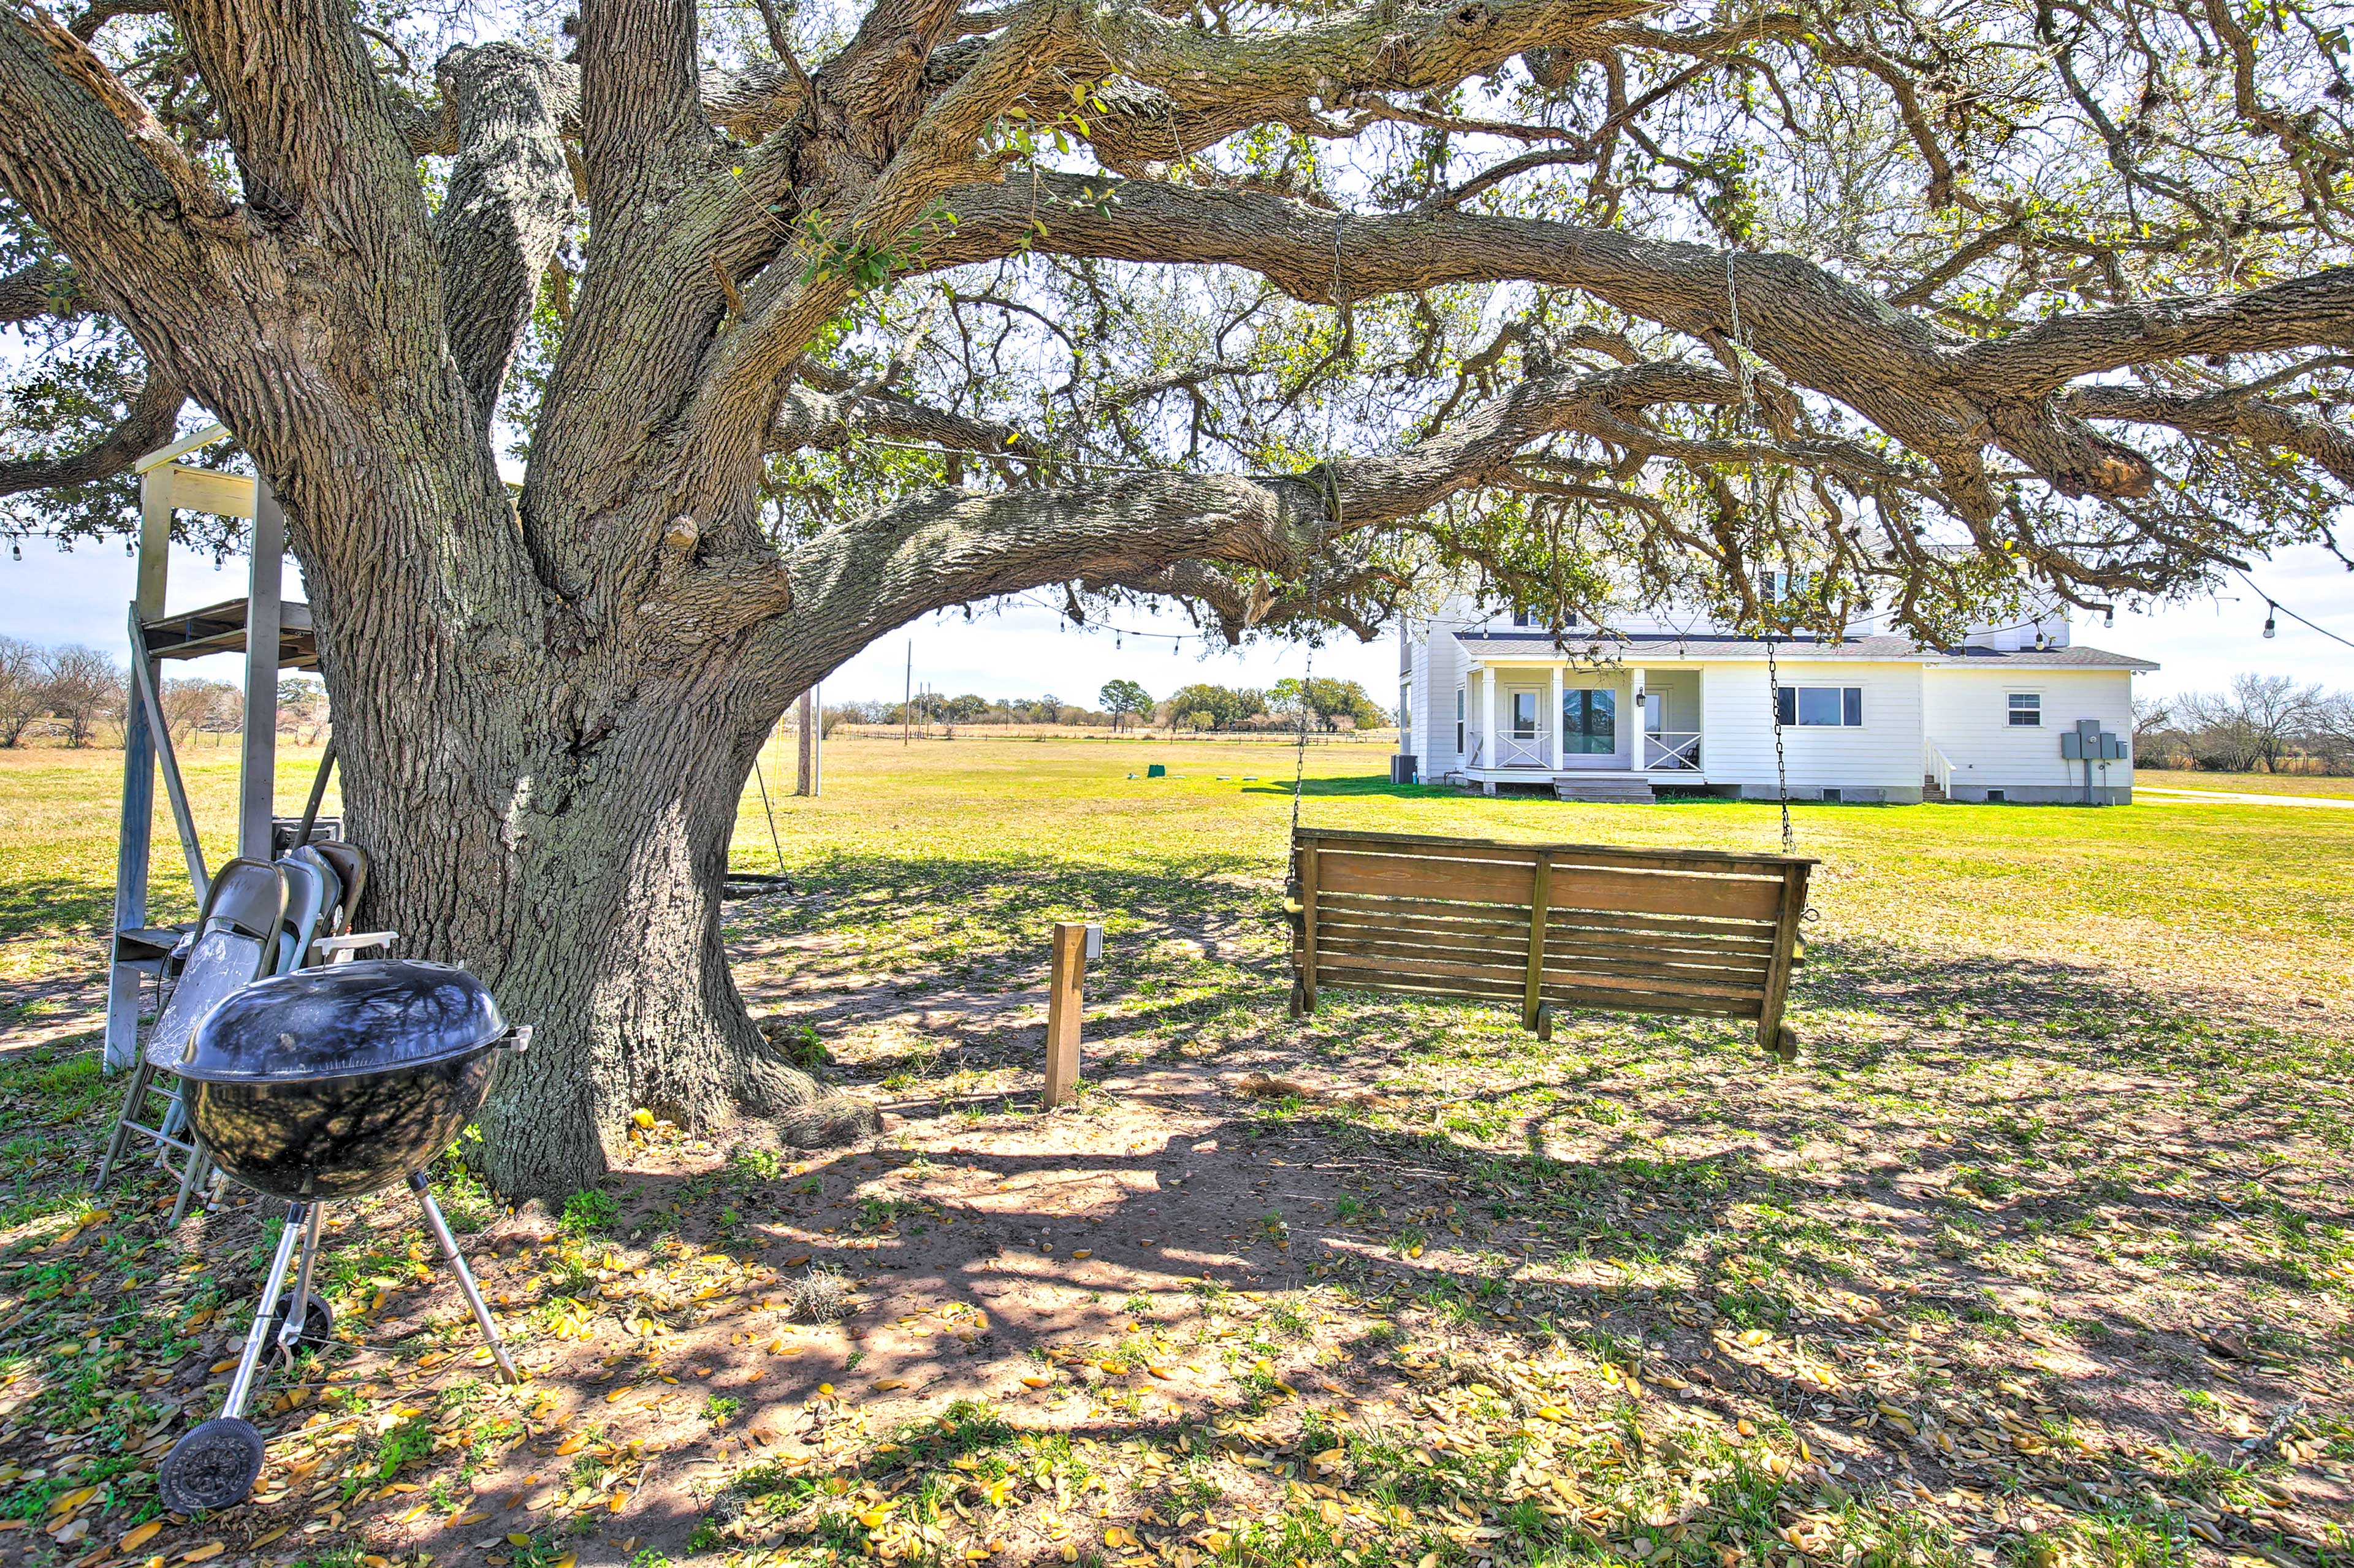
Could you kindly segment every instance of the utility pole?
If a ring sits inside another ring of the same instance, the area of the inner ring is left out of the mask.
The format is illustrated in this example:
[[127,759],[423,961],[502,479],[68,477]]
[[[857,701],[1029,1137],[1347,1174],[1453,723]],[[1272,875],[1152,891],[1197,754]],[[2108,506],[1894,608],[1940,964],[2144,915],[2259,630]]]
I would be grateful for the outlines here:
[[907,645],[906,682],[903,691],[903,748],[909,744],[912,717],[913,689],[912,681],[912,639]]
[[821,795],[822,783],[822,708],[819,687],[813,686],[800,695],[798,710],[799,738],[796,795],[807,797]]

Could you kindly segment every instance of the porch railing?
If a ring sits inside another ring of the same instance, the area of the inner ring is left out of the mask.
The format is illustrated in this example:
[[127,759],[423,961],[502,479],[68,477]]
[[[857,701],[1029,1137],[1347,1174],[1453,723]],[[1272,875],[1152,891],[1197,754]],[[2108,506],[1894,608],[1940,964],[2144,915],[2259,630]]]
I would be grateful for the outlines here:
[[1674,771],[1699,771],[1702,768],[1701,734],[1696,732],[1647,732],[1644,736],[1644,767],[1649,770]]
[[1497,736],[1494,766],[1500,768],[1534,768],[1550,769],[1552,766],[1551,736],[1541,731],[1532,736],[1520,736],[1505,730]]

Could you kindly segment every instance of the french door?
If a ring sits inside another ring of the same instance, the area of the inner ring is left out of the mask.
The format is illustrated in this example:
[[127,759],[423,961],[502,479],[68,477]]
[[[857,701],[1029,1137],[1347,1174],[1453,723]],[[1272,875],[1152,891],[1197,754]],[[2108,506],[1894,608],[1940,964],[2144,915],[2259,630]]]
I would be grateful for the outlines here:
[[1562,721],[1563,749],[1566,756],[1605,756],[1617,753],[1617,695],[1614,689],[1572,687],[1564,689]]

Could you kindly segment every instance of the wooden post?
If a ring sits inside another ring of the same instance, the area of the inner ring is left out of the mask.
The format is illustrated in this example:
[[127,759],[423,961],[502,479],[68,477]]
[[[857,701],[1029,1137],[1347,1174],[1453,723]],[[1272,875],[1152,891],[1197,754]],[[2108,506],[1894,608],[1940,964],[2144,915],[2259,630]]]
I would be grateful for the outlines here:
[[1541,848],[1536,852],[1533,874],[1523,1012],[1524,1028],[1533,1031],[1539,1028],[1547,916],[1549,903],[1551,852]]
[[822,793],[822,706],[818,688],[813,686],[800,695],[797,711],[798,741],[796,796],[815,797]]
[[1759,1047],[1785,1061],[1796,1060],[1796,1041],[1786,1039],[1782,1021],[1793,966],[1798,927],[1805,912],[1809,867],[1801,862],[1786,869],[1772,958],[1758,1026]]
[[265,862],[272,860],[277,706],[285,529],[283,515],[266,480],[257,480],[246,627],[246,694],[239,775],[239,854]]
[[1050,969],[1045,1074],[1043,1104],[1050,1109],[1075,1101],[1079,1075],[1082,998],[1087,926],[1080,922],[1058,922],[1055,925]]
[[[135,684],[125,721],[124,780],[119,835],[114,928],[118,931],[143,929],[147,917],[156,742]],[[129,615],[134,631],[164,610],[171,519],[170,474],[148,470],[141,475],[142,514],[135,593]],[[101,1068],[110,1074],[134,1064],[143,969],[117,961],[111,965]],[[156,683],[157,664],[150,659],[143,663],[149,684]],[[144,655],[134,639],[132,658],[143,661]],[[192,885],[201,883],[201,875],[191,867]]]
[[1317,971],[1318,906],[1317,893],[1318,854],[1315,842],[1311,839],[1300,841],[1299,851],[1299,875],[1302,910],[1301,982],[1305,1008],[1312,1012],[1316,1003],[1318,980]]

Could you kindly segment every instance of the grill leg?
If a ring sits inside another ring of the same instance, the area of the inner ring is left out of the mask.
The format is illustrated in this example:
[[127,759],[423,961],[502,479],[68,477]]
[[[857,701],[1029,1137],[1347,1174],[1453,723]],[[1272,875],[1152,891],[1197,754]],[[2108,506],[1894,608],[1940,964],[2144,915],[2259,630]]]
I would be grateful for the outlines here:
[[141,1118],[144,1111],[144,1099],[155,1070],[142,1053],[131,1075],[122,1107],[103,1154],[93,1186],[93,1192],[102,1190],[107,1184],[131,1135],[130,1124]]
[[429,1185],[423,1172],[415,1172],[408,1179],[446,1259],[456,1276],[473,1315],[492,1351],[504,1382],[512,1384],[521,1381],[488,1308],[430,1192]]
[[269,1325],[298,1245],[308,1230],[313,1207],[301,1203],[291,1204],[247,1340],[223,1409],[223,1418],[240,1418],[256,1380],[269,1339]]
[[[320,1240],[323,1203],[314,1202],[309,1205],[298,1269],[291,1307],[278,1338],[280,1350],[289,1358],[302,1340],[309,1318],[310,1286]],[[270,1301],[273,1308],[277,1298],[273,1296]]]
[[204,1141],[190,1130],[189,1139],[191,1148],[182,1171],[180,1186],[169,1224],[175,1229],[180,1224],[187,1211],[192,1198],[200,1195],[211,1173],[211,1160]]

